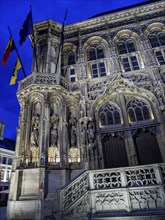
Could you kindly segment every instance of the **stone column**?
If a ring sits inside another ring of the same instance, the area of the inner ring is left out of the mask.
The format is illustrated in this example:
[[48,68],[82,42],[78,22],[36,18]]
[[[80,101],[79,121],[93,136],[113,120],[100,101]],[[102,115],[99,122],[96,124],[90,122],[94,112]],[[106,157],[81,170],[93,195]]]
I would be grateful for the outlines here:
[[24,166],[25,164],[26,151],[25,147],[26,143],[26,130],[27,126],[26,115],[26,100],[24,100],[26,99],[22,100],[21,104],[20,119],[19,125],[20,131],[20,137],[18,138],[20,141],[18,147],[19,148],[17,152],[15,153],[17,153],[17,157],[18,157],[20,161],[19,165]]
[[[125,144],[127,155],[128,161],[130,166],[133,166],[138,164],[136,152],[134,144],[132,137],[131,131],[126,131],[128,132],[125,132],[124,136]],[[127,111],[125,106],[126,106],[125,98],[124,95],[120,94],[119,97],[120,102],[122,107],[123,123],[125,124],[125,126],[129,127],[128,118],[128,116]]]
[[118,57],[116,53],[116,48],[113,41],[110,39],[109,40],[109,45],[110,51],[109,49],[110,53],[110,61],[112,69],[112,74],[120,73],[121,71],[120,65],[117,57]]
[[42,166],[45,166],[48,160],[48,151],[49,135],[49,122],[50,108],[48,103],[47,100],[45,100],[43,105],[42,122],[41,128],[40,131],[42,135],[41,136],[40,153],[40,157],[39,155],[40,161],[40,163],[38,163]]
[[131,131],[127,131],[125,137],[125,144],[127,147],[127,154],[128,158],[129,166],[134,166],[138,165],[138,161],[137,154],[134,143],[133,139],[133,135]]

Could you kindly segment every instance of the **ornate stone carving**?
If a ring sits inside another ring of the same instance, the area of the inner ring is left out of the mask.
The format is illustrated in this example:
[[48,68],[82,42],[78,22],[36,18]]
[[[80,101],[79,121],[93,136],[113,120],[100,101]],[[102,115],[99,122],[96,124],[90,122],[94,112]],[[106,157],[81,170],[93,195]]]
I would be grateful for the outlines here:
[[51,147],[53,147],[57,146],[58,138],[58,127],[59,119],[57,115],[52,115],[51,118],[52,127],[51,130]]
[[86,145],[86,127],[84,123],[81,123],[81,131],[80,134],[81,132],[80,140],[81,138],[81,143],[82,145]]
[[97,189],[101,189],[110,188],[119,187],[123,186],[121,184],[121,176],[119,171],[110,171],[108,172],[98,172],[94,173],[94,177],[93,175],[94,181],[94,188]]
[[83,175],[74,182],[72,182],[72,184],[65,188],[65,190],[63,192],[63,208],[66,209],[70,206],[83,195],[84,195],[86,191],[87,193],[88,187],[88,177],[85,173],[85,175]]
[[87,132],[88,142],[89,144],[93,144],[94,143],[95,131],[94,126],[91,122],[90,124],[89,122]]
[[71,147],[76,147],[77,143],[77,131],[76,130],[77,120],[71,113],[69,121],[70,128],[71,130],[70,131],[71,143]]
[[30,138],[30,142],[31,158],[31,162],[37,165],[38,164],[39,148],[38,149],[39,143],[39,116],[40,115],[36,114],[32,117],[32,130]]
[[39,157],[38,159],[39,153],[39,149],[36,147],[32,147],[30,148],[32,155],[31,162],[35,164],[35,165],[39,165],[38,164]]
[[132,74],[128,76],[125,76],[123,77],[133,81],[135,84],[144,83],[148,82],[146,81],[151,81],[151,77],[147,74],[141,74],[137,73],[139,74],[134,75],[136,74],[132,75]]
[[161,165],[160,167],[163,180],[164,184],[165,182],[165,165]]
[[77,215],[77,213],[80,219],[81,217],[81,215],[83,214],[87,215],[85,214],[88,213],[90,210],[90,205],[89,203],[90,199],[88,194],[86,195],[78,202],[74,205],[74,207],[69,210],[65,213],[64,219],[68,220],[66,219],[69,219],[67,218],[71,216],[72,217],[73,215]]
[[124,192],[122,191],[116,191],[112,192],[108,192],[100,193],[99,192],[95,194],[96,210],[99,211],[108,210],[113,211],[126,210],[126,204],[124,198]]
[[154,189],[135,190],[132,190],[129,192],[131,204],[132,210],[141,210],[152,209],[163,208],[163,200],[162,196],[160,192],[160,189],[156,188],[152,188]]
[[49,147],[48,152],[48,162],[51,164],[55,164],[60,162],[60,156],[59,149],[56,147]]
[[46,73],[44,74],[38,73],[33,73],[33,74],[29,76],[25,79],[19,84],[19,91],[20,91],[28,87],[33,84],[50,84],[54,85],[55,84],[59,84],[68,90],[70,89],[70,85],[69,84],[64,77],[62,77],[61,75],[60,80],[61,81],[57,80],[57,76],[49,73],[50,74]]
[[76,163],[80,162],[80,152],[79,148],[75,147],[71,147],[70,149],[69,147],[68,158],[68,162],[71,163]]
[[138,186],[143,185],[158,184],[155,174],[155,172],[153,168],[149,168],[151,169],[140,169],[128,170],[126,171],[127,185],[130,186]]
[[161,88],[159,84],[159,87],[155,87],[157,88],[154,90],[155,95],[157,98],[159,105],[162,110],[165,109],[164,104],[165,106],[165,96],[164,91],[162,87]]
[[107,86],[106,91],[106,93],[110,93],[115,90],[118,89],[130,88],[129,89],[137,88],[134,83],[126,79],[117,79],[115,80]]
[[38,147],[39,130],[39,116],[40,115],[36,114],[32,117],[32,130],[30,138],[30,146],[33,147]]

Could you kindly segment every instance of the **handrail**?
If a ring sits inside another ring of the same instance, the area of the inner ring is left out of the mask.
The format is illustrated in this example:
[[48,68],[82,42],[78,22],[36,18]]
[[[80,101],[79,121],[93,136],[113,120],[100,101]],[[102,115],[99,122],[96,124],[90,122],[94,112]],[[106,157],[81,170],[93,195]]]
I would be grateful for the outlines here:
[[68,185],[60,191],[61,197],[62,210],[66,210],[74,204],[78,200],[88,191],[93,190],[107,190],[127,188],[132,188],[147,187],[165,185],[165,163],[158,164],[154,164],[139,166],[129,167],[125,167],[113,169],[91,170],[85,172],[80,176],[76,179],[75,179]]

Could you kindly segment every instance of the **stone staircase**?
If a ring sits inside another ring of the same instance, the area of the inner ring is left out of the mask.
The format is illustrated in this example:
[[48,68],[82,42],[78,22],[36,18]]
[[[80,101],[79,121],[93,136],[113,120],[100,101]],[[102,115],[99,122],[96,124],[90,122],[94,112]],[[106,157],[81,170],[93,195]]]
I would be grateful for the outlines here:
[[165,220],[165,163],[162,164],[154,164],[142,166],[128,167],[112,169],[96,170],[91,170],[85,172],[60,191],[60,209],[62,214],[61,219],[64,220],[72,220],[101,219],[99,220],[108,219],[142,219]]

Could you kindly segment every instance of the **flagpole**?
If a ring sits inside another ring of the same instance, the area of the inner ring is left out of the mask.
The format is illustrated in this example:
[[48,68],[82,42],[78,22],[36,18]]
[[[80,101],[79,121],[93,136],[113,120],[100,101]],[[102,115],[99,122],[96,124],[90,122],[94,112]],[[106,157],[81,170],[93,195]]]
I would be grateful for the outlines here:
[[27,76],[24,69],[21,58],[20,57],[20,56],[15,43],[9,26],[8,24],[8,29],[11,37],[13,40],[13,41],[17,55],[20,61],[22,68],[24,76],[25,78]]
[[55,71],[55,75],[57,71],[58,61],[59,63],[59,58],[61,50],[61,45],[63,49],[63,44],[62,39],[63,41],[65,40],[61,38],[64,38],[63,33],[64,35],[63,31],[64,33],[64,27],[66,19],[67,11],[66,9],[64,20],[63,22],[62,29],[60,38],[60,42],[59,49],[57,59]]
[[[37,56],[36,51],[36,45],[34,32],[33,23],[33,17],[31,17],[32,24],[32,32],[34,47],[34,53],[36,64],[37,73],[38,71],[39,73],[38,68]],[[32,16],[32,6],[30,5],[31,16]]]

